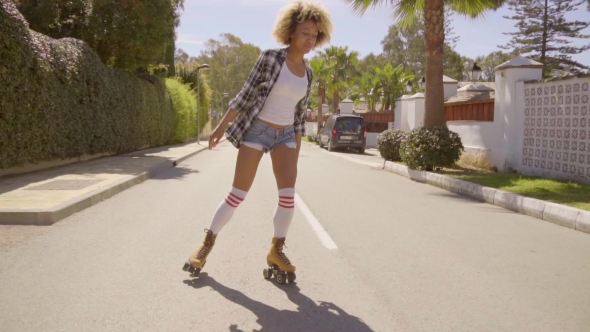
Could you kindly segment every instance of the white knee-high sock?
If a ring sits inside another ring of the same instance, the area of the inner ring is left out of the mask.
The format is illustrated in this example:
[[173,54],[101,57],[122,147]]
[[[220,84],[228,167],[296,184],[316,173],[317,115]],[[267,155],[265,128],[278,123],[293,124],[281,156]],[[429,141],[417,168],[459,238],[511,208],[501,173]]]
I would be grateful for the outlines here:
[[218,207],[211,221],[209,228],[214,234],[218,234],[222,229],[229,221],[233,215],[236,209],[245,198],[247,194],[247,192],[232,187],[231,191],[228,195],[221,203]]
[[294,198],[295,192],[294,188],[279,189],[279,201],[275,213],[273,222],[274,224],[274,236],[278,238],[286,237],[288,231],[292,220],[293,219],[295,202]]

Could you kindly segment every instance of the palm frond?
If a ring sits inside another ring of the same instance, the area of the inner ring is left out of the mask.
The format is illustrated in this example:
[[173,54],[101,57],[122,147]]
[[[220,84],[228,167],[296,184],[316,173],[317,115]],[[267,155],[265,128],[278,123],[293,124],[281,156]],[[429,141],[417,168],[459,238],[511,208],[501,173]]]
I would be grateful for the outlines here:
[[416,18],[420,19],[423,15],[425,4],[425,0],[400,0],[394,7],[394,16],[398,21],[401,28],[407,28],[413,24]]
[[358,16],[362,16],[366,11],[366,10],[370,8],[374,8],[390,4],[392,5],[399,0],[343,0],[349,3],[352,9],[353,13],[357,14]]
[[480,18],[484,18],[486,13],[490,11],[496,10],[502,6],[506,1],[504,0],[447,0],[446,3],[450,9],[465,17],[473,19]]

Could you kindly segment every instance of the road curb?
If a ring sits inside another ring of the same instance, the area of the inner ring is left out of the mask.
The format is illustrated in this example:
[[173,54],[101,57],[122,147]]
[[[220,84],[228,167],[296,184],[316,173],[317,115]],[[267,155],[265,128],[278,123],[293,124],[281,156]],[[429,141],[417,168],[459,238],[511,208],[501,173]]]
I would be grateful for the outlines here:
[[576,221],[576,230],[582,231],[590,234],[590,212],[586,211],[581,211],[578,216],[578,217]]
[[202,152],[207,150],[207,146],[203,148],[175,158],[166,160],[153,166],[141,173],[118,181],[109,185],[78,197],[50,209],[32,210],[34,209],[24,209],[14,210],[0,209],[0,224],[5,225],[38,225],[49,226],[74,214],[95,205],[155,176],[175,167],[181,162]]
[[386,160],[383,170],[406,177],[418,182],[426,183],[449,191],[454,193],[473,198],[479,201],[498,206],[503,208],[562,226],[590,234],[590,212],[572,207],[531,198],[466,181],[449,177],[444,175],[425,171],[411,170],[406,166]]

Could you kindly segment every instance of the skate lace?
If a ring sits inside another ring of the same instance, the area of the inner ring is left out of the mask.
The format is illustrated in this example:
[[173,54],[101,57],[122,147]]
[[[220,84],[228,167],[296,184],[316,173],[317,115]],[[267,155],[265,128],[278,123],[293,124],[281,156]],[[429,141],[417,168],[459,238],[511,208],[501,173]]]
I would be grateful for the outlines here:
[[210,250],[210,247],[206,245],[204,245],[199,251],[197,255],[197,259],[205,259],[208,254]]
[[284,242],[280,241],[282,242],[277,242],[276,247],[276,254],[279,259],[282,263],[286,265],[290,265],[291,264],[289,260],[283,252],[283,250]]
[[206,258],[210,251],[213,245],[213,241],[214,239],[212,234],[213,233],[209,234],[207,229],[205,229],[205,232],[208,233],[206,237],[202,246],[197,254],[197,259],[202,259]]

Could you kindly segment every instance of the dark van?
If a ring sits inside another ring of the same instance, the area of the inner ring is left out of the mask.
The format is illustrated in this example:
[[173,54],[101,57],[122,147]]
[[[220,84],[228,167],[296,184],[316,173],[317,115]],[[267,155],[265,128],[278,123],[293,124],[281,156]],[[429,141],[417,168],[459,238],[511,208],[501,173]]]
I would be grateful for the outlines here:
[[328,118],[325,124],[321,129],[319,133],[319,143],[320,147],[327,146],[329,151],[332,151],[337,148],[353,148],[363,155],[366,147],[366,127],[364,119],[360,116],[349,114],[351,115],[333,115]]

